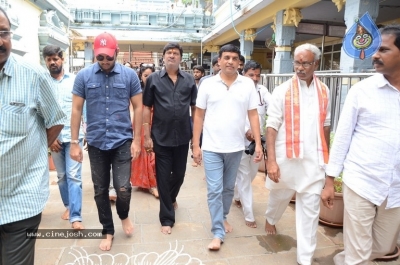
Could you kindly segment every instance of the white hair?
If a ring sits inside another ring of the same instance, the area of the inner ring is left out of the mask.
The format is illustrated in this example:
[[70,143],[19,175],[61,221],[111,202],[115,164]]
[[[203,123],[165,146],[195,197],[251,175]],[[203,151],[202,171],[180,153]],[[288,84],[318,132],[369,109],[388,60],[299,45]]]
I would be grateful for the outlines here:
[[295,49],[294,54],[296,54],[302,51],[309,51],[313,53],[314,55],[314,61],[315,61],[319,60],[321,56],[321,52],[319,48],[318,47],[314,45],[309,43],[305,43],[305,44],[300,45]]

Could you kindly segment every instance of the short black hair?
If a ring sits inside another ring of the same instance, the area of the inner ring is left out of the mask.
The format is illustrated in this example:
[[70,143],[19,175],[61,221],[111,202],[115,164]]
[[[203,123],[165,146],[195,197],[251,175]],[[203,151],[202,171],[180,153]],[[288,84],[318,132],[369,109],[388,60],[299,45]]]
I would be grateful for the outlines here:
[[42,53],[43,58],[46,58],[48,56],[52,56],[56,55],[61,58],[63,58],[63,52],[59,46],[53,45],[48,45],[44,47]]
[[197,70],[200,71],[203,75],[205,72],[204,68],[200,65],[195,65],[193,68],[193,70]]
[[225,52],[230,52],[237,53],[239,57],[241,56],[240,49],[236,46],[231,44],[227,44],[227,45],[222,46],[219,52],[219,57],[220,59],[222,57],[222,53]]
[[239,58],[240,61],[244,63],[245,63],[245,57],[242,55],[240,55]]
[[183,50],[182,47],[178,44],[180,43],[175,42],[171,42],[167,44],[166,44],[163,50],[163,54],[164,56],[167,50],[168,52],[168,50],[176,48],[177,49],[180,51],[180,54],[181,58],[183,54]]
[[395,45],[400,51],[400,25],[396,24],[391,25],[385,26],[385,27],[380,29],[382,35],[386,34],[389,35],[389,34],[395,36],[394,46]]
[[9,18],[6,12],[3,8],[0,7],[0,12],[2,12],[5,16],[9,24],[10,30],[11,28],[11,23]]
[[218,62],[218,60],[219,56],[217,55],[213,57],[212,60],[212,67],[216,65],[215,64],[219,63]]
[[245,63],[243,70],[243,73],[245,73],[249,70],[251,69],[253,70],[260,69],[260,72],[262,69],[261,65],[257,62],[253,60],[249,60],[249,61]]

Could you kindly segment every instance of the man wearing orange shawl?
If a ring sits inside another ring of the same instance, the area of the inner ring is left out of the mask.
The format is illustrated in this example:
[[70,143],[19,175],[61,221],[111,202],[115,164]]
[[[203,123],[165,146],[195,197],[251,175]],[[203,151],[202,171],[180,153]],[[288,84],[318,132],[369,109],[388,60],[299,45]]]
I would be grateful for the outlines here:
[[268,178],[265,186],[270,190],[268,207],[266,213],[265,231],[269,234],[276,234],[275,224],[279,221],[292,197],[296,194],[296,223],[297,245],[297,263],[304,265],[311,265],[316,245],[316,235],[318,223],[320,204],[320,195],[325,182],[324,166],[328,161],[328,156],[330,125],[329,89],[313,74],[318,67],[321,53],[317,46],[309,44],[302,44],[295,49],[293,62],[295,74],[290,80],[275,88],[268,111],[267,128],[267,145],[268,161],[267,166]]

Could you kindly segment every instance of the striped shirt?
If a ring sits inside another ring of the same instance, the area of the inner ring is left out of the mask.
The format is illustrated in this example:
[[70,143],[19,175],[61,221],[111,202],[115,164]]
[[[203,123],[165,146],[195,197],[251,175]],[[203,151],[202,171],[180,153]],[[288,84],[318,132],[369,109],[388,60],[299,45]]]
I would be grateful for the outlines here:
[[32,217],[42,212],[49,195],[48,151],[46,128],[50,128],[56,125],[65,124],[65,115],[57,102],[50,77],[43,67],[31,65],[21,58],[11,54],[0,73],[0,225],[11,223]]
[[[55,87],[56,95],[58,102],[66,116],[67,117],[63,128],[57,139],[63,143],[67,143],[71,141],[71,129],[70,125],[71,121],[72,105],[72,91],[74,84],[75,79],[75,75],[64,71],[63,78],[59,80],[51,78]],[[78,139],[84,139],[84,133],[83,126],[81,126]],[[83,115],[85,116],[86,108],[84,105],[83,111]],[[70,154],[65,154],[68,155]]]

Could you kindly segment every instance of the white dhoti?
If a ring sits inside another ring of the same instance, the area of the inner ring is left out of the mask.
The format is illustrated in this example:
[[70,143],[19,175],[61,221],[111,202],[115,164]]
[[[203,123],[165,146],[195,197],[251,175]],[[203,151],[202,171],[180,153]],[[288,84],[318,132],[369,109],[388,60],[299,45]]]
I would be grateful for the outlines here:
[[251,184],[255,177],[257,173],[258,169],[258,163],[253,162],[254,157],[243,152],[240,164],[237,175],[235,188],[234,193],[234,198],[236,201],[240,200],[244,214],[245,220],[250,222],[254,222],[255,220],[252,207],[253,203],[252,185]]
[[[310,265],[316,246],[316,235],[318,223],[320,206],[320,195],[325,182],[325,172],[320,160],[320,147],[318,143],[320,136],[317,130],[320,118],[318,112],[319,108],[318,95],[314,86],[314,81],[308,88],[305,82],[300,80],[301,97],[300,98],[300,124],[301,156],[298,158],[288,158],[286,151],[286,126],[283,119],[284,113],[285,94],[290,85],[290,81],[283,84],[275,89],[271,103],[268,110],[267,128],[270,127],[277,130],[277,136],[275,142],[276,161],[279,166],[280,172],[280,176],[279,183],[276,183],[267,178],[266,186],[270,191],[268,207],[266,214],[267,222],[274,225],[278,222],[285,210],[292,196],[296,193],[296,223],[297,245],[297,262],[303,265]],[[327,105],[327,113],[324,126],[329,126],[330,122],[330,107]]]

